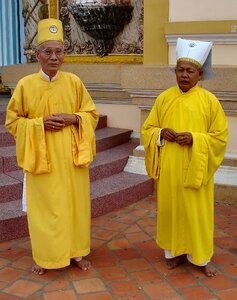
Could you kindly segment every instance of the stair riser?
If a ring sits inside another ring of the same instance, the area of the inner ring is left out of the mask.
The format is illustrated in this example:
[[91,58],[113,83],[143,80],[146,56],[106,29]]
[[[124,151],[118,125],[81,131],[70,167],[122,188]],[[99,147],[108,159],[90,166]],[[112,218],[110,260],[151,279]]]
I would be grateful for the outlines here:
[[99,129],[107,127],[107,116],[103,116],[105,115],[101,116],[100,115],[98,123],[96,128]]
[[21,198],[22,196],[22,184],[20,181],[19,183],[10,185],[1,186],[0,189],[0,203],[6,203],[4,202],[14,201]]
[[115,136],[109,137],[96,141],[96,148],[97,152],[100,152],[106,150],[124,143],[128,142],[130,139],[131,132],[126,132]]
[[91,199],[91,210],[92,217],[97,217],[105,214],[115,210],[115,209],[119,209],[135,202],[144,198],[153,193],[154,189],[153,179],[148,179],[147,181],[128,189],[119,191],[102,197]]
[[0,147],[14,146],[15,145],[15,141],[13,137],[6,131],[7,132],[1,132],[0,135]]
[[20,169],[17,164],[16,157],[17,156],[11,156],[7,157],[1,157],[0,160],[0,164],[2,160],[2,166],[0,166],[0,173],[6,173],[8,172],[20,170]]
[[105,164],[97,166],[90,168],[90,182],[91,182],[107,177],[111,176],[117,173],[122,172],[127,162],[128,158],[126,158],[112,162],[109,164]]
[[25,216],[21,216],[21,217],[10,219],[4,220],[0,220],[0,242],[6,241],[14,239],[17,239],[28,236],[29,235],[27,221],[27,217]]
[[4,125],[5,124],[6,112],[0,112],[0,125]]

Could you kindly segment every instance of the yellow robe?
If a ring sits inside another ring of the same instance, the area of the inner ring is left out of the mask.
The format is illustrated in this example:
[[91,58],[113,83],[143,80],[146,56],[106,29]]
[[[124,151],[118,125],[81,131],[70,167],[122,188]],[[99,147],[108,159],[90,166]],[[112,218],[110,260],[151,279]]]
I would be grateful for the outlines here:
[[[59,71],[55,81],[48,81],[39,73],[27,76],[20,80],[8,105],[5,125],[16,141],[17,162],[26,174],[26,193],[28,222],[34,261],[40,266],[47,269],[61,268],[70,264],[70,258],[84,256],[90,252],[90,202],[89,173],[88,166],[96,154],[95,141],[95,130],[98,120],[98,115],[93,102],[89,94],[80,79],[73,74]],[[69,126],[58,132],[44,131],[43,117],[58,113],[76,114],[79,119],[79,126]]]
[[[173,256],[184,254],[191,254],[193,263],[200,264],[210,259],[213,255],[214,209],[214,173],[222,162],[226,146],[228,134],[226,118],[218,99],[211,93],[197,85],[186,93],[182,94],[178,87],[172,87],[161,94],[157,99],[149,115],[142,128],[142,137],[146,153],[145,160],[148,175],[157,180],[158,201],[157,244],[162,248],[170,251]],[[181,146],[177,143],[165,141],[164,146],[158,148],[157,143],[158,133],[161,128],[171,128],[177,132],[191,132],[193,137],[193,146]]]

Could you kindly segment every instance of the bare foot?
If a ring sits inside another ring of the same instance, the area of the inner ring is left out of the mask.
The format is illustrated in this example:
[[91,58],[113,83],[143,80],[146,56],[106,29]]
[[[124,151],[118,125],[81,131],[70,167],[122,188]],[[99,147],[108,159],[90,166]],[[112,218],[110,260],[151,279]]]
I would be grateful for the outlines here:
[[74,260],[76,259],[73,260],[76,265],[81,269],[84,271],[86,271],[90,269],[91,265],[90,261],[87,260],[83,258],[79,261]]
[[36,266],[35,264],[32,268],[32,272],[37,275],[43,275],[46,271],[47,270],[41,267],[36,264]]
[[209,262],[206,266],[200,267],[204,274],[208,277],[212,277],[216,276],[217,272],[216,268],[210,263]]
[[173,269],[186,262],[186,254],[184,254],[170,259],[166,259],[166,261],[168,269]]

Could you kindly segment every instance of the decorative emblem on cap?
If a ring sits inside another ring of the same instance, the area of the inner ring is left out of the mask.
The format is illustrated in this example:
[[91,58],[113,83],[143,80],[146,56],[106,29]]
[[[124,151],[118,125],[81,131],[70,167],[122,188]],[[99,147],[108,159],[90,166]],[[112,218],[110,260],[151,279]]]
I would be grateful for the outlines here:
[[50,32],[53,33],[57,33],[58,32],[58,28],[54,25],[51,25],[49,29]]
[[190,42],[188,46],[192,48],[196,46],[197,46],[195,42],[191,42],[191,44]]

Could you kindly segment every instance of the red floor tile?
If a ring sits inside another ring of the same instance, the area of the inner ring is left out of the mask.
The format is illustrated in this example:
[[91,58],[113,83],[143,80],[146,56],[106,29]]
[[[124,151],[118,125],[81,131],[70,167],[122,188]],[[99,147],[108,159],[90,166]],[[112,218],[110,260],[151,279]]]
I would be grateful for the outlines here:
[[121,267],[112,267],[114,268],[109,268],[101,269],[100,272],[101,276],[105,279],[104,280],[109,282],[110,281],[115,280],[124,279],[128,278],[128,275],[125,269]]
[[230,289],[221,291],[217,293],[218,297],[222,300],[236,300],[237,296],[236,298],[237,294],[237,287]]
[[159,282],[157,283],[145,284],[143,287],[144,292],[151,298],[148,299],[169,299],[177,296],[177,292],[173,289],[165,282]]
[[198,286],[190,287],[181,288],[180,291],[187,299],[192,300],[198,300],[203,299],[201,300],[208,299],[215,299],[213,294],[204,286],[196,285]]
[[73,281],[73,284],[78,294],[82,294],[98,292],[106,291],[106,288],[102,280],[98,278],[93,278],[89,279],[85,279],[77,281]]
[[129,280],[128,281],[124,281],[114,282],[111,283],[112,293],[114,296],[123,295],[137,294],[139,291],[139,287],[133,282]]
[[66,291],[62,291],[48,292],[44,294],[44,300],[74,300],[78,300],[78,298],[74,291],[72,290],[68,290]]
[[4,289],[3,292],[7,293],[8,294],[17,296],[23,298],[23,299],[29,296],[40,289],[42,286],[41,284],[33,282],[26,280],[19,280],[15,282],[9,287]]
[[48,270],[42,277],[31,273],[33,262],[31,254],[31,246],[29,237],[21,239],[0,243],[0,300],[17,300],[21,299],[34,300],[134,300],[153,300],[161,299],[178,300],[191,299],[227,300],[236,299],[237,273],[237,205],[215,204],[215,240],[213,261],[216,265],[218,270],[218,276],[208,279],[200,269],[188,263],[173,270],[168,270],[164,258],[164,252],[155,243],[156,227],[156,197],[148,197],[129,206],[100,217],[92,219],[91,253],[87,257],[92,263],[91,269],[86,272],[73,265],[57,270]]

